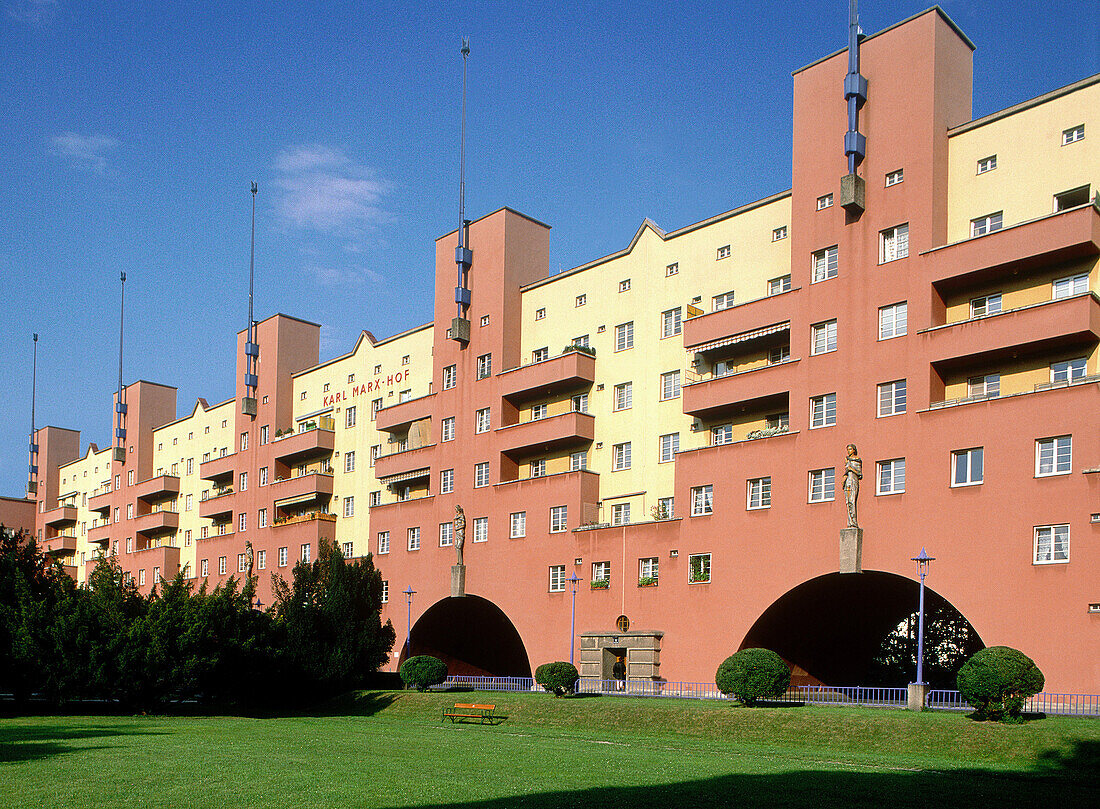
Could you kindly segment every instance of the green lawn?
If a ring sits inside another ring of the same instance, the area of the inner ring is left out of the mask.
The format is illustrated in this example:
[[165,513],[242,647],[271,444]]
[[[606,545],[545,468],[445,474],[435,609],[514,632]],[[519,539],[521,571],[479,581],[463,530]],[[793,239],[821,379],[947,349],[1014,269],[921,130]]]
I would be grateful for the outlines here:
[[[806,707],[747,709],[720,702],[599,697],[559,699],[539,694],[364,692],[315,715],[272,718],[49,716],[0,720],[0,805],[16,807],[436,807],[457,805],[497,809],[513,807],[708,807],[955,806],[1100,807],[1100,720],[1050,718],[1018,725],[975,723],[958,714]],[[493,702],[510,718],[498,726],[440,724],[440,709],[457,701]]]

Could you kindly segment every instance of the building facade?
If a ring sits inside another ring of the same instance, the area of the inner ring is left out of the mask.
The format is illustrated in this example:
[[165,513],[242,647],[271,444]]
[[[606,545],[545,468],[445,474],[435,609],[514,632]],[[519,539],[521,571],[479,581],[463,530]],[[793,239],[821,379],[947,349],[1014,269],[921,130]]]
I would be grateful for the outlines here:
[[[962,613],[986,645],[1015,645],[1038,661],[1051,691],[1095,692],[1100,680],[1100,429],[1100,204],[1100,75],[975,121],[971,116],[972,44],[938,8],[861,40],[855,85],[846,48],[794,73],[792,189],[668,233],[647,219],[624,250],[551,277],[548,226],[506,207],[470,223],[460,246],[470,251],[455,295],[457,231],[437,240],[434,320],[381,341],[365,331],[350,353],[319,364],[317,325],[279,314],[259,323],[256,393],[245,387],[247,334],[238,335],[236,397],[213,407],[201,400],[181,419],[171,387],[139,380],[123,391],[123,435],[103,451],[68,430],[47,426],[33,436],[38,537],[82,582],[99,556],[112,555],[143,589],[179,572],[214,584],[247,571],[251,549],[261,605],[271,600],[271,580],[333,538],[351,559],[371,553],[386,582],[386,616],[399,631],[393,667],[408,653],[437,653],[457,672],[528,675],[540,662],[575,657],[584,676],[605,677],[620,653],[633,680],[711,681],[718,663],[738,647],[766,646],[782,653],[804,681],[854,685],[874,644],[916,609],[916,556],[923,546],[935,559],[927,580],[933,596]],[[845,452],[851,442],[863,460],[855,533],[846,529]],[[858,109],[858,139],[845,102],[846,86]]]

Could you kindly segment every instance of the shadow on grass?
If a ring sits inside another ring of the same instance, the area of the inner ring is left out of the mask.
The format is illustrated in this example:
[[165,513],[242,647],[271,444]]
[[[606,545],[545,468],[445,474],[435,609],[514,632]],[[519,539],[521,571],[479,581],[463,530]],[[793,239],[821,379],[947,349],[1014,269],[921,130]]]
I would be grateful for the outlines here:
[[136,724],[123,726],[75,725],[68,723],[61,725],[39,725],[31,727],[25,726],[0,725],[0,763],[8,763],[32,761],[72,752],[84,752],[88,750],[101,749],[106,746],[72,745],[73,741],[140,735],[163,735],[162,733],[144,728]]

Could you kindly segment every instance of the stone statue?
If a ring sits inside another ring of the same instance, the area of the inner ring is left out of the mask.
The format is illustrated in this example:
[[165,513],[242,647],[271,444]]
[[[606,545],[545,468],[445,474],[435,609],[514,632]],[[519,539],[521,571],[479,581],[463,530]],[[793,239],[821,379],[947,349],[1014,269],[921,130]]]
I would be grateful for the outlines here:
[[860,482],[863,476],[862,471],[862,461],[858,456],[858,450],[854,444],[848,444],[846,450],[845,474],[843,486],[847,508],[847,527],[852,528],[858,528],[857,513],[857,504]]
[[247,564],[246,577],[246,582],[250,581],[253,576],[254,552],[251,541],[246,541],[245,552]]
[[460,505],[455,505],[455,516],[453,520],[453,543],[456,553],[456,564],[460,566],[463,565],[463,550],[465,539],[466,520],[463,509]]

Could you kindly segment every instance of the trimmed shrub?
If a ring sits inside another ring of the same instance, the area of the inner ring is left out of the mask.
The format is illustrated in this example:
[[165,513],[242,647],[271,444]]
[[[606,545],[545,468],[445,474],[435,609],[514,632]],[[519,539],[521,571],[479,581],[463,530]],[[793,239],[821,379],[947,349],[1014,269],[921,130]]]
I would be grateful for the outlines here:
[[567,662],[558,661],[540,665],[535,671],[535,681],[556,696],[561,696],[574,693],[575,687],[579,674],[575,666]]
[[1044,675],[1030,658],[1018,650],[1004,646],[996,646],[983,649],[972,656],[960,669],[957,676],[957,687],[963,698],[975,708],[975,719],[1005,720],[1018,718],[1026,700],[1041,691],[1045,684]]
[[789,687],[791,676],[790,669],[781,657],[773,651],[759,648],[749,648],[737,652],[723,661],[717,670],[715,680],[717,687],[725,694],[734,696],[745,705],[751,707],[757,704],[759,700],[770,697],[777,698],[783,695]]
[[448,675],[447,665],[441,660],[432,656],[422,655],[409,658],[402,663],[399,669],[399,675],[406,686],[412,687],[419,691],[425,691],[429,686],[443,683]]

